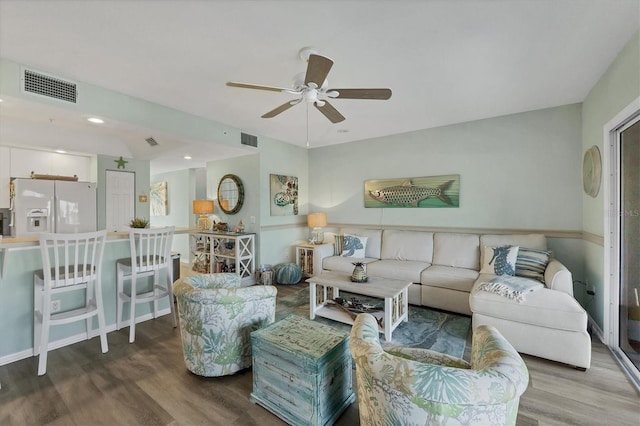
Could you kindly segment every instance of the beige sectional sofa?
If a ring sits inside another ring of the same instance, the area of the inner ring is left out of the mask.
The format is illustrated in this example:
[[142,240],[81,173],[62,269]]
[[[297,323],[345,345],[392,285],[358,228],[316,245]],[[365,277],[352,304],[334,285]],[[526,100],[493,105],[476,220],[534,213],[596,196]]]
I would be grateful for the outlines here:
[[[436,308],[472,316],[473,329],[482,324],[494,325],[518,351],[587,369],[590,365],[591,340],[587,330],[587,313],[573,297],[573,283],[570,271],[557,259],[551,258],[544,271],[544,286],[529,293],[520,301],[479,289],[480,284],[491,281],[497,275],[481,273],[484,247],[515,246],[521,248],[543,250],[547,249],[546,238],[543,234],[493,235],[387,229],[344,228],[340,230],[340,235],[354,235],[366,238],[363,258],[334,255],[334,244],[323,244],[315,250],[314,265],[321,265],[323,270],[352,272],[355,259],[366,263],[367,275],[407,280],[413,283],[409,289],[409,303]],[[329,242],[333,236],[328,233],[324,242]]]

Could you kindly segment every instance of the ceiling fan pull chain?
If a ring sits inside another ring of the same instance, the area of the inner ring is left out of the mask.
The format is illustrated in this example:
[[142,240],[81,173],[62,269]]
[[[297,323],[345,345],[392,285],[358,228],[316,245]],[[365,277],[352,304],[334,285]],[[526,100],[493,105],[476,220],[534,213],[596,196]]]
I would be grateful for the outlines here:
[[310,145],[309,140],[309,103],[306,103],[306,146],[308,149]]

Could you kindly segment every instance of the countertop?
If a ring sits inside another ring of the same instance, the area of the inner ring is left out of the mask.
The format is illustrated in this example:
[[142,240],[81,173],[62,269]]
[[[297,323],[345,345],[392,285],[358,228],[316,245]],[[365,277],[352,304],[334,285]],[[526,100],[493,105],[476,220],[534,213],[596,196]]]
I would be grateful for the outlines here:
[[[10,249],[15,248],[37,246],[39,243],[39,236],[19,237],[5,237],[0,240],[0,249]],[[118,231],[116,232],[108,232],[107,237],[107,241],[126,239],[130,236],[128,231]],[[197,227],[176,227],[174,234],[182,234],[196,232],[201,232]]]
[[[35,249],[39,247],[39,236],[32,236],[28,237],[3,237],[0,241],[0,278],[4,277],[6,269],[8,266],[8,253],[15,251]],[[107,243],[117,241],[127,240],[129,237],[129,231],[119,231],[117,232],[109,232],[107,236]],[[176,227],[174,233],[174,234],[186,234],[201,231],[197,228],[185,227]]]

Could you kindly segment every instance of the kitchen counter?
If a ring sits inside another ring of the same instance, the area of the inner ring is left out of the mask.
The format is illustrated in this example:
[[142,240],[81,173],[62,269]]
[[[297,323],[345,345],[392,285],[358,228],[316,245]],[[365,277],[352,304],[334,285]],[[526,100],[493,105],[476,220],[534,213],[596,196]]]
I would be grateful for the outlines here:
[[[0,242],[0,253],[3,271],[0,277],[0,339],[0,366],[33,356],[33,336],[34,300],[33,271],[43,268],[38,237],[20,238],[5,237]],[[117,280],[116,263],[118,259],[130,257],[130,246],[127,232],[109,232],[103,260],[102,283],[105,317],[108,333],[115,332],[116,328]],[[54,347],[60,347],[86,339],[85,321],[57,326],[51,329],[50,344]],[[153,319],[152,303],[147,306],[141,305],[136,310],[136,323]],[[75,296],[61,296],[62,310],[73,309],[76,302]],[[170,314],[168,300],[162,300],[159,307],[159,315]],[[187,234],[198,231],[194,228],[177,228],[174,234]],[[152,278],[140,283],[141,288],[152,285]],[[98,335],[95,326],[91,333],[92,337]]]
[[[10,251],[32,249],[39,247],[39,236],[30,236],[28,237],[3,237],[0,241],[0,280],[5,275]],[[107,243],[114,241],[124,240],[129,238],[129,231],[118,231],[116,232],[109,232],[107,236]],[[176,227],[174,233],[175,235],[186,234],[193,232],[198,232],[199,228],[181,227]]]

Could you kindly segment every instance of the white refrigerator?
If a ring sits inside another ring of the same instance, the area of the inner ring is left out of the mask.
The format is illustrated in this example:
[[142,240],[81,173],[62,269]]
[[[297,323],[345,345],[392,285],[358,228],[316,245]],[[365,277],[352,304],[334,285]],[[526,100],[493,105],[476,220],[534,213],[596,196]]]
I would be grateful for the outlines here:
[[42,232],[73,233],[95,231],[97,227],[96,202],[96,184],[87,182],[26,179],[14,179],[15,196],[11,204],[11,235],[17,237],[36,236]]

